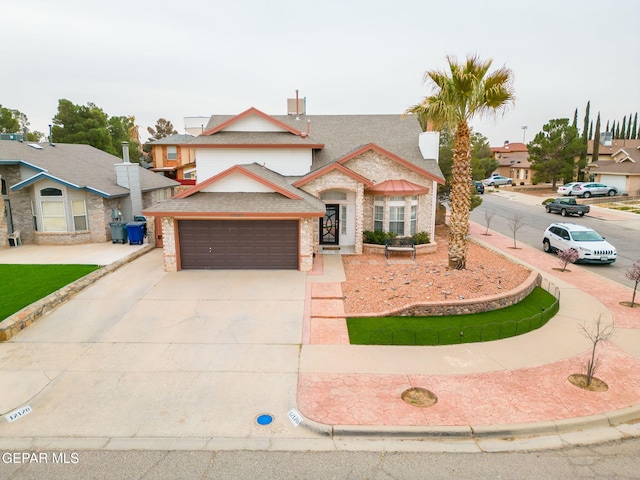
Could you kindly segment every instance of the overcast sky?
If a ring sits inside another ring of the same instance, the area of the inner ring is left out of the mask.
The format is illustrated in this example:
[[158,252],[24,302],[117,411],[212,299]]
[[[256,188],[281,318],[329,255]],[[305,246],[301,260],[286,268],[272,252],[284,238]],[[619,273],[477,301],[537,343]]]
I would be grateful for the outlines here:
[[307,114],[401,113],[430,92],[422,83],[424,71],[446,68],[445,55],[455,55],[462,61],[469,52],[493,61],[493,68],[505,66],[513,70],[517,104],[502,118],[472,122],[474,130],[488,137],[492,147],[505,142],[529,142],[550,118],[572,118],[578,107],[578,124],[581,129],[586,104],[590,99],[592,120],[600,111],[603,124],[640,110],[640,0],[394,0],[262,0],[193,0],[182,2],[162,0],[25,0],[2,3],[0,37],[0,105],[26,113],[33,129],[45,133],[57,111],[58,100],[64,98],[76,104],[94,103],[110,116],[134,115],[144,142],[149,136],[146,129],[162,117],[171,121],[180,133],[184,132],[184,117],[239,113],[253,106],[269,114],[286,114],[286,98],[295,97],[296,88],[307,101]]

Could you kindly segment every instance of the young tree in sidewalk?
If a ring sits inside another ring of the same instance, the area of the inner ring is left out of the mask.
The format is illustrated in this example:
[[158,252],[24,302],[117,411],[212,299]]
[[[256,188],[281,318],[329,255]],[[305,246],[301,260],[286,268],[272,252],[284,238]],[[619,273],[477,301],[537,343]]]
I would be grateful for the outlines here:
[[630,305],[632,309],[636,305],[634,304],[638,285],[640,282],[640,260],[635,261],[629,269],[625,274],[626,278],[635,282],[634,287],[631,304]]

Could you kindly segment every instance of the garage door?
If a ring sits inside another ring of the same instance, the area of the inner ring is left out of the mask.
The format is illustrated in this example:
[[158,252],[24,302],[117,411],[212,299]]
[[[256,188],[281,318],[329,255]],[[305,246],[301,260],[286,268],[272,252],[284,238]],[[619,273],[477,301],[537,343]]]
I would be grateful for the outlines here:
[[298,269],[298,222],[289,220],[226,221],[180,220],[178,224],[180,246],[181,268],[186,269]]
[[601,175],[601,183],[602,183],[608,186],[616,187],[619,193],[623,193],[626,192],[626,177],[618,175]]

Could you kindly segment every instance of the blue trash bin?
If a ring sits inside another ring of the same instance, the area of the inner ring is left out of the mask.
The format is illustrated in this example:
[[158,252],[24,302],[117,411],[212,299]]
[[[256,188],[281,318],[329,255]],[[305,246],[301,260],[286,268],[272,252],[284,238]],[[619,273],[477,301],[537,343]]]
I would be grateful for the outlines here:
[[144,222],[128,222],[127,225],[127,230],[129,241],[130,246],[134,244],[142,245],[144,241],[144,234],[143,227],[145,226]]

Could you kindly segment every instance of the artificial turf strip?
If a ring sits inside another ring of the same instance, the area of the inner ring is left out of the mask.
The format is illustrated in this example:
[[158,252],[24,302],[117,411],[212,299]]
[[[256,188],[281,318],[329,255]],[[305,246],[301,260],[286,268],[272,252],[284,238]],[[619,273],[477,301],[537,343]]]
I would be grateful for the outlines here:
[[[351,344],[374,345],[441,345],[487,341],[519,335],[538,328],[545,324],[547,320],[557,312],[556,298],[540,287],[536,287],[531,294],[518,304],[493,311],[474,314],[424,317],[363,317],[346,319]],[[551,309],[545,316],[541,315],[542,310]]]
[[23,308],[95,270],[100,269],[99,265],[68,265],[46,264],[42,265],[36,264],[0,264],[0,322]]

